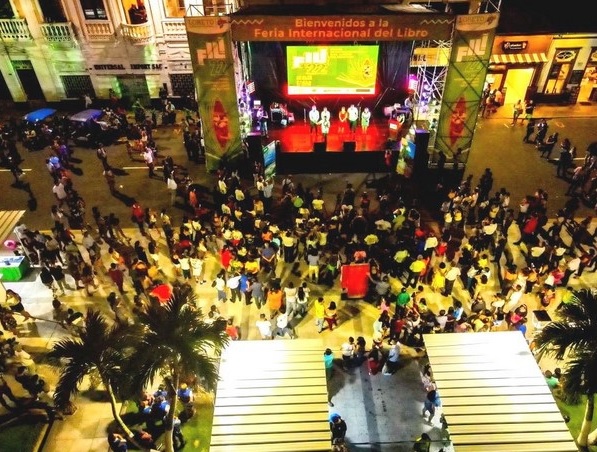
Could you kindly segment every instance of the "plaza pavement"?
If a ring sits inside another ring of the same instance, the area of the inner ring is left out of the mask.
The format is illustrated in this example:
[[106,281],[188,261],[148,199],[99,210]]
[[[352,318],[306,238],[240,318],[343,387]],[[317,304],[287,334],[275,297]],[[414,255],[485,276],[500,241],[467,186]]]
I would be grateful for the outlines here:
[[[432,438],[439,440],[441,435],[439,426],[425,424],[420,414],[425,394],[419,380],[420,352],[408,347],[402,347],[403,366],[398,373],[390,377],[379,375],[370,377],[364,369],[347,374],[338,366],[330,385],[334,411],[341,413],[349,425],[347,437],[352,444],[351,451],[379,450],[410,450],[412,442],[422,431],[429,431]],[[106,428],[112,419],[108,403],[97,402],[97,392],[84,390],[75,400],[79,408],[76,414],[54,424],[50,430],[43,451],[48,452],[68,452],[107,451]],[[332,290],[324,290],[316,286],[312,287],[312,299],[321,294],[328,300],[339,301],[340,325],[336,330],[317,334],[311,313],[295,325],[299,338],[322,337],[325,344],[335,351],[336,357],[340,358],[339,348],[348,336],[364,336],[370,344],[373,323],[379,312],[376,307],[360,300],[340,301],[340,291],[337,283]],[[26,350],[35,356],[41,356],[59,339],[67,333],[54,323],[39,320],[21,325],[20,341]],[[41,318],[52,319],[51,293],[39,280],[33,271],[23,282],[4,284],[21,294],[25,304],[32,314]],[[359,192],[366,188],[371,175],[357,174],[325,175],[295,176],[295,183],[301,181],[305,187],[323,186],[328,206],[349,180]],[[106,276],[101,275],[101,288],[91,297],[86,297],[81,290],[69,291],[62,299],[68,306],[81,311],[93,306],[112,316],[106,301],[107,294],[113,289]],[[255,307],[228,303],[221,307],[222,315],[234,317],[244,339],[257,340],[259,336],[254,325],[259,315]],[[594,108],[588,107],[568,111],[568,107],[539,107],[536,116],[554,118],[594,114]],[[431,309],[435,312],[448,306],[452,300],[426,289],[425,296]],[[204,311],[215,301],[215,290],[207,284],[195,287]],[[474,174],[476,180],[488,163],[474,154],[467,164],[467,173]],[[585,272],[581,278],[570,281],[574,288],[595,287],[596,274]],[[57,379],[57,372],[41,359],[38,364],[39,371],[52,385]],[[280,263],[276,273],[285,282],[299,279],[291,275],[289,266]],[[212,278],[217,270],[217,259],[211,256],[207,263],[207,275]],[[525,295],[522,301],[532,310],[539,306],[535,296]],[[502,112],[485,122],[507,123],[506,106]],[[499,181],[499,186],[513,187],[520,181],[503,177]],[[457,284],[454,297],[469,303],[469,298]],[[510,243],[518,239],[517,226],[510,229]],[[513,247],[515,259],[520,264],[522,260],[517,248]],[[432,452],[438,450],[442,444],[440,440],[433,444]],[[580,211],[579,218],[591,213],[590,208]],[[542,366],[552,369],[555,363],[546,361]],[[136,229],[125,229],[128,235],[135,236]],[[553,188],[552,181],[545,179],[545,187]],[[494,289],[498,287],[497,278],[492,278]],[[529,336],[533,334],[533,325],[529,324]],[[164,255],[164,266],[168,272],[167,259]],[[548,309],[552,312],[559,300]],[[131,301],[127,295],[126,300],[130,308]],[[210,175],[200,176],[208,181]],[[107,250],[105,244],[102,248],[104,255]],[[137,236],[144,244],[145,238]]]

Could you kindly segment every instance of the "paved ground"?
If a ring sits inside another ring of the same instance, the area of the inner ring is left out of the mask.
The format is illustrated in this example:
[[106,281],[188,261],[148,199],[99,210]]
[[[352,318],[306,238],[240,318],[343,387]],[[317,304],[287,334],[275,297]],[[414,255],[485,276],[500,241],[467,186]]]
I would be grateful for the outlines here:
[[[438,425],[426,425],[420,415],[424,393],[418,377],[420,362],[416,349],[403,347],[403,367],[392,378],[381,375],[370,377],[363,369],[348,373],[337,368],[330,386],[335,411],[341,413],[349,425],[348,438],[352,444],[351,451],[378,450],[410,450],[412,440],[423,431],[429,431],[433,438],[439,440],[441,435]],[[480,124],[466,172],[475,175],[475,181],[486,166],[492,167],[495,177],[495,189],[504,186],[511,190],[513,202],[541,186],[550,192],[550,212],[555,212],[564,202],[565,183],[554,178],[555,168],[538,157],[537,152],[521,142],[521,130],[509,127],[509,118],[504,115],[485,120]],[[107,404],[90,401],[97,394],[84,392],[78,399],[80,410],[76,415],[54,425],[44,450],[48,452],[87,451],[106,451],[105,426],[111,418]],[[98,205],[104,214],[114,210],[127,225],[130,217],[128,206],[111,197],[101,175],[101,168],[93,150],[76,149],[76,154],[82,174],[74,176],[75,188],[80,191],[89,206]],[[149,180],[142,162],[130,162],[122,145],[110,148],[109,159],[113,165],[126,169],[119,181],[128,196],[138,197],[143,205],[159,208],[168,206],[165,184],[159,179]],[[333,332],[323,331],[323,339],[337,354],[341,344],[349,335],[371,337],[372,325],[378,314],[377,308],[360,300],[340,302],[340,327]],[[31,168],[30,179],[37,198],[37,210],[27,212],[24,221],[32,228],[47,229],[50,224],[49,210],[52,200],[50,195],[51,181],[43,166],[44,151],[29,154],[24,150],[25,161],[24,168]],[[582,152],[595,137],[591,127],[595,119],[585,118],[585,110],[572,112],[539,108],[538,115],[557,118],[549,122],[562,130],[561,137],[570,136]],[[35,316],[52,319],[51,294],[33,273],[25,282],[5,284],[21,294],[28,308]],[[21,341],[29,353],[40,354],[66,333],[60,327],[50,322],[38,321],[21,326]],[[296,182],[301,181],[305,187],[323,186],[327,206],[332,206],[336,196],[349,180],[360,190],[365,188],[370,175],[359,174],[296,176]],[[71,307],[82,310],[89,306],[98,307],[110,315],[105,298],[111,287],[103,275],[102,286],[93,297],[85,297],[80,289],[67,293],[63,300]],[[235,317],[247,339],[259,339],[254,324],[259,314],[254,307],[226,304],[222,314]],[[171,128],[157,130],[157,143],[163,154],[173,155],[175,162],[187,164],[179,131]],[[24,193],[13,188],[7,188],[4,194],[0,194],[0,209],[22,208],[28,199]],[[317,336],[312,317],[308,316],[296,325],[298,335],[305,338]],[[203,165],[188,164],[191,176],[207,186],[211,186],[212,176],[205,173]],[[426,290],[426,298],[434,312],[451,303],[450,299]],[[215,291],[206,285],[195,288],[205,309],[215,301]],[[587,272],[573,283],[576,287],[593,287],[596,275]],[[339,288],[328,291],[314,286],[312,296],[323,294],[326,299],[340,300]],[[51,382],[56,380],[56,373],[41,361],[38,368]],[[288,267],[281,263],[278,272],[283,281],[299,279],[291,275]],[[11,180],[10,173],[0,172],[0,186],[8,187]],[[538,304],[535,296],[525,295],[524,302],[532,309]],[[208,275],[215,276],[216,262],[212,257],[208,264]],[[468,302],[468,298],[457,285],[455,297]],[[511,242],[517,240],[518,232],[515,226],[510,230]],[[584,208],[579,213],[579,217],[593,213],[592,209]],[[179,208],[172,210],[179,219],[182,213]],[[135,229],[126,229],[127,234],[136,235]],[[520,262],[521,257],[514,248],[515,258]],[[442,442],[437,442],[432,450],[438,450]]]

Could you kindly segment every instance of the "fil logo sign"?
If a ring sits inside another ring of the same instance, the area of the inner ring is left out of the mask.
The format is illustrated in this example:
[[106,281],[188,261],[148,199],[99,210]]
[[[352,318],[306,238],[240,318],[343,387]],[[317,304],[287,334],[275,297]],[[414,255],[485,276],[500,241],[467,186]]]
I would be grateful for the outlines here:
[[218,38],[214,43],[214,41],[205,43],[205,48],[201,48],[197,49],[197,58],[199,66],[203,66],[206,60],[226,60],[226,53],[224,41],[222,38]]
[[305,52],[301,55],[294,56],[292,61],[294,69],[300,68],[304,66],[311,67],[309,66],[326,65],[328,60],[327,49],[320,49],[315,52]]
[[468,46],[458,46],[456,61],[461,62],[472,57],[476,58],[485,56],[486,50],[487,50],[488,34],[483,34],[480,38],[476,39],[471,39]]

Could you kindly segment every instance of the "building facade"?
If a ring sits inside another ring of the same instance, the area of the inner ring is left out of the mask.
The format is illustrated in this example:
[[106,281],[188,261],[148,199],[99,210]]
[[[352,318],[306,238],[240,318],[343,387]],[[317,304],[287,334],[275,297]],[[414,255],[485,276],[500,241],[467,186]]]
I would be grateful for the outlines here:
[[2,0],[0,10],[0,100],[11,100],[17,103],[38,101],[53,102],[80,98],[86,93],[98,98],[108,98],[111,89],[124,99],[146,99],[158,97],[159,90],[165,86],[171,96],[193,95],[194,87],[184,17],[190,7],[198,15],[211,15],[226,14],[233,11],[234,5],[230,1],[210,0]]

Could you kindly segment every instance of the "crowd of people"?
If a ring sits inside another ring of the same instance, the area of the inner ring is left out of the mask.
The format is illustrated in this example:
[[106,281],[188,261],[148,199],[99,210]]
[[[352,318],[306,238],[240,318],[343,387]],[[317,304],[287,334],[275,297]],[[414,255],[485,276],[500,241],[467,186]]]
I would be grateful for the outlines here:
[[[223,168],[216,173],[209,210],[196,199],[177,225],[168,209],[153,209],[133,200],[130,215],[138,231],[124,231],[120,220],[114,213],[103,214],[98,206],[89,208],[78,194],[68,170],[70,154],[67,141],[52,135],[52,154],[47,163],[53,186],[50,233],[31,230],[23,223],[16,228],[22,251],[39,269],[39,277],[54,299],[77,292],[89,296],[103,293],[115,322],[135,322],[135,312],[161,285],[188,284],[205,295],[206,316],[223,322],[233,341],[255,336],[265,340],[296,337],[313,320],[313,332],[333,332],[345,321],[341,296],[330,297],[329,289],[336,286],[342,264],[365,263],[369,265],[367,300],[380,311],[368,333],[350,339],[339,348],[345,369],[354,369],[366,363],[369,375],[394,375],[399,369],[401,346],[424,347],[422,334],[510,329],[526,333],[531,309],[537,305],[546,308],[567,300],[571,280],[597,268],[597,258],[589,230],[591,217],[576,225],[574,221],[575,204],[567,202],[551,225],[547,217],[548,192],[540,188],[513,208],[507,188],[494,189],[492,170],[487,169],[476,182],[472,174],[444,192],[438,222],[424,223],[420,205],[404,196],[391,182],[374,195],[347,184],[332,206],[324,200],[323,187],[305,187],[291,176],[282,177],[278,187],[256,162],[252,179],[242,178],[236,168]],[[145,118],[131,128],[131,138],[142,143],[151,178],[157,150],[152,135],[153,124]],[[235,302],[257,311],[254,332],[241,331],[230,315],[219,314]],[[201,155],[200,133],[190,126],[182,133],[190,160]],[[2,310],[30,321],[22,302],[18,301]],[[82,315],[71,309],[59,322],[70,328]],[[433,416],[438,396],[426,391],[426,412]],[[167,395],[153,395],[150,411],[157,404],[166,413]],[[18,334],[17,325],[7,317],[2,326]],[[111,169],[106,156],[97,150],[105,172]],[[4,143],[6,159],[14,155],[9,140]],[[517,224],[521,239],[512,240]],[[523,260],[515,260],[517,246]],[[569,232],[573,242],[566,241],[564,232]],[[164,171],[165,183],[173,173]],[[59,303],[54,310],[63,311]]]

